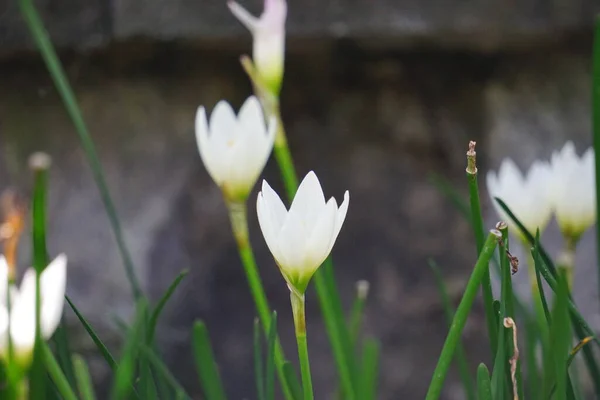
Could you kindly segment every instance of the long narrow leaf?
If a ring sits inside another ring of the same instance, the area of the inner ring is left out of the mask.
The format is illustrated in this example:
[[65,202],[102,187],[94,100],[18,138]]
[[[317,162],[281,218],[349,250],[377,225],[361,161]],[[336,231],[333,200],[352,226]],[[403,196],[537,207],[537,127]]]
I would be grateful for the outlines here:
[[269,328],[267,347],[266,368],[265,375],[266,378],[265,383],[265,391],[267,400],[274,400],[275,378],[275,349],[277,334],[277,313],[274,311],[271,318],[271,325]]
[[80,396],[81,400],[95,400],[94,390],[91,378],[88,367],[84,359],[80,356],[76,354],[73,356],[72,363],[75,368],[76,379],[78,391]]
[[264,366],[262,356],[262,336],[259,318],[255,318],[254,325],[253,333],[254,353],[254,364],[257,394],[258,400],[266,400],[265,391]]
[[302,387],[298,378],[298,376],[292,364],[288,360],[283,365],[283,369],[286,379],[291,391],[292,395],[295,400],[303,400],[303,394]]
[[64,375],[52,353],[48,346],[44,344],[41,348],[47,370],[57,388],[64,400],[77,400],[77,396],[75,394],[68,381]]
[[568,311],[568,300],[569,292],[567,280],[562,271],[558,281],[558,289],[556,293],[554,308],[552,318],[554,322],[551,327],[550,335],[551,339],[551,347],[554,372],[554,376],[556,380],[555,400],[567,400],[567,380],[568,374],[567,365],[571,344],[571,330]]
[[194,323],[193,332],[193,348],[197,371],[207,400],[226,400],[225,393],[217,367],[207,329],[203,322],[198,321]]
[[[466,353],[462,341],[459,341],[456,351],[456,360],[467,399],[472,400],[476,399],[474,386],[469,372],[468,363],[466,357]],[[448,294],[441,272],[439,268],[433,259],[429,259],[428,263],[434,274],[437,287],[442,303],[448,324],[451,324],[454,317],[455,312]]]
[[363,400],[377,400],[377,393],[379,369],[380,349],[380,345],[377,340],[369,338],[365,340],[363,351],[361,367],[361,371],[358,388],[359,389],[357,398]]
[[188,274],[188,270],[181,271],[168,288],[155,307],[150,318],[148,330],[147,334],[148,342],[149,344],[153,341],[159,317],[165,306],[179,285],[186,276]]
[[74,93],[69,83],[63,68],[41,19],[32,0],[18,0],[21,13],[44,60],[52,78],[78,134],[85,154],[90,165],[94,179],[98,188],[105,208],[109,218],[124,265],[127,277],[131,286],[133,294],[136,299],[143,295],[136,277],[131,257],[126,246],[120,222],[113,202],[109,192],[99,159]]
[[174,390],[176,398],[185,399],[191,399],[191,397],[187,394],[185,390],[169,370],[158,356],[151,349],[146,346],[142,345],[139,350],[143,357],[147,358],[154,368],[165,380],[171,387]]
[[71,308],[74,312],[88,334],[107,363],[111,370],[115,371],[118,366],[115,360],[108,349],[97,335],[91,326],[75,306],[68,296],[65,296],[65,298]]
[[478,396],[478,400],[493,400],[491,384],[489,372],[485,364],[481,363],[478,367],[477,372],[477,380]]

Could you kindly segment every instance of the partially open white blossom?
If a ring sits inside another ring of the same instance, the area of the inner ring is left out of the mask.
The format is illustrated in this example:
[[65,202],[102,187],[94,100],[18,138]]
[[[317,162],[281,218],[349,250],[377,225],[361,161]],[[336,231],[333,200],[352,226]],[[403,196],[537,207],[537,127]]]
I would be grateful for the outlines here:
[[589,148],[581,158],[577,155],[574,144],[569,140],[561,150],[553,153],[551,162],[552,170],[552,177],[550,194],[557,221],[562,233],[567,239],[576,241],[584,231],[596,222],[595,162],[593,148]]
[[[9,335],[14,354],[21,362],[27,364],[30,360],[35,342],[36,318],[36,271],[31,267],[24,273],[20,288],[8,284],[9,269],[5,257],[0,255],[0,357],[5,358],[9,355]],[[43,339],[50,339],[59,324],[62,316],[66,284],[66,271],[67,259],[65,255],[61,254],[54,259],[44,270],[40,277],[40,332]]]
[[538,161],[534,162],[525,177],[511,159],[504,159],[497,175],[493,170],[487,173],[487,188],[495,209],[501,219],[507,222],[511,230],[523,240],[525,240],[519,229],[497,203],[494,198],[498,198],[504,202],[530,233],[535,234],[536,230],[543,231],[550,219],[552,210],[548,194],[548,187],[551,177],[551,170],[548,163]]
[[274,93],[278,95],[283,77],[285,45],[285,25],[287,14],[287,4],[285,0],[264,0],[264,11],[259,18],[254,17],[244,8],[235,1],[229,1],[228,5],[231,11],[234,15],[253,35],[253,60],[256,68],[261,77]]
[[241,108],[237,118],[232,108],[226,101],[220,101],[215,107],[210,118],[210,125],[207,119],[205,108],[199,107],[196,117],[196,137],[201,158],[208,172],[217,185],[222,189],[226,199],[234,201],[245,201],[247,197],[262,172],[272,150],[276,131],[276,123],[274,118],[270,119],[268,125],[265,124],[264,115],[257,97],[251,96],[245,102]]
[[330,253],[345,219],[349,202],[349,192],[345,192],[343,201],[339,208],[333,196],[326,202],[320,183],[315,174],[311,170],[300,185],[291,206],[288,211],[275,191],[263,180],[262,191],[258,193],[257,206],[258,219],[264,238],[291,290],[296,290],[299,294],[303,294],[312,276]]

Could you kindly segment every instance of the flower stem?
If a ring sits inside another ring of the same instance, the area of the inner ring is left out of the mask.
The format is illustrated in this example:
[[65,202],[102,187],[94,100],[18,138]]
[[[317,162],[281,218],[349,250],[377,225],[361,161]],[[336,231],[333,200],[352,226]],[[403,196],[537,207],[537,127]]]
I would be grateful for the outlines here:
[[[229,211],[230,220],[240,256],[260,321],[266,334],[271,324],[271,316],[270,309],[262,283],[252,248],[249,241],[249,237],[247,221],[247,207],[245,203],[228,202],[227,204]],[[278,374],[281,384],[282,389],[287,400],[294,400],[285,375],[283,367],[285,361],[285,357],[278,337],[277,336],[275,348],[275,358]]]
[[[596,209],[600,211],[600,15],[595,18],[595,31],[593,45],[593,59],[592,82],[592,115],[593,143],[595,154],[596,205]],[[596,224],[597,234],[597,251],[600,251],[600,224]],[[598,257],[598,284],[600,288],[600,257]]]
[[[469,149],[467,153],[467,165],[466,172],[468,183],[471,214],[471,220],[474,233],[478,255],[481,253],[484,242],[484,232],[483,223],[478,186],[478,171],[476,165],[476,156],[475,147],[476,143],[473,141],[469,141]],[[498,334],[497,319],[493,304],[493,295],[489,268],[484,271],[481,285],[487,326],[490,345],[492,354],[496,354],[497,348],[497,338]]]
[[313,400],[313,393],[311,376],[307,344],[305,313],[305,304],[304,295],[300,295],[290,288],[290,296],[293,314],[295,329],[295,333],[297,341],[299,358],[301,370],[302,383],[304,396],[304,400]]
[[437,400],[440,396],[444,381],[453,358],[454,352],[460,340],[461,334],[469,314],[483,277],[484,272],[489,268],[489,262],[495,250],[501,235],[497,230],[492,230],[486,240],[467,285],[463,296],[454,316],[448,335],[445,342],[436,367],[434,371],[431,383],[426,396],[426,400]]

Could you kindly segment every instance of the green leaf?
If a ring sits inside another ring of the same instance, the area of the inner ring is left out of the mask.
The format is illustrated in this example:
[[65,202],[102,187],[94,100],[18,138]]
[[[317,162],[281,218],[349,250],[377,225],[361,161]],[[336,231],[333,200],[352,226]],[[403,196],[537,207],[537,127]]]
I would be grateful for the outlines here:
[[556,382],[555,400],[567,400],[567,392],[568,362],[571,344],[571,327],[569,317],[568,304],[569,292],[567,280],[562,271],[558,281],[558,286],[552,314],[553,323],[550,329],[551,348],[554,371],[554,375]]
[[275,347],[277,336],[277,314],[274,310],[271,317],[271,325],[269,329],[267,347],[266,365],[266,369],[265,376],[266,376],[265,387],[266,396],[264,397],[268,400],[274,400],[275,378]]
[[255,375],[257,394],[258,400],[266,400],[265,389],[265,384],[262,355],[262,336],[259,318],[255,318],[254,323],[253,335],[254,363]]
[[77,317],[92,340],[112,371],[116,370],[118,366],[116,362],[108,349],[97,335],[91,326],[75,306],[68,296],[65,295],[65,298],[71,308],[74,312]]
[[225,400],[226,396],[217,367],[207,329],[203,322],[197,320],[193,327],[193,348],[197,371],[207,400]]
[[57,388],[64,400],[77,400],[77,396],[75,394],[68,381],[64,375],[52,353],[48,346],[45,343],[41,348],[47,370],[50,376],[55,384]]
[[75,368],[77,386],[78,390],[81,400],[95,400],[95,397],[91,378],[87,364],[81,356],[74,354],[72,357],[72,363]]
[[477,380],[478,396],[478,400],[493,400],[491,383],[490,378],[489,372],[485,364],[481,363],[478,367],[477,372]]
[[546,320],[548,326],[552,325],[551,324],[551,318],[548,305],[543,288],[541,279],[542,261],[540,255],[540,234],[539,229],[536,232],[535,242],[531,252],[533,257],[536,276],[536,280],[538,288],[538,292],[543,310]]
[[456,312],[437,364],[426,396],[426,400],[437,400],[440,396],[445,378],[454,355],[454,352],[459,341],[464,327],[474,301],[479,289],[484,272],[489,267],[489,263],[499,239],[497,231],[491,231],[487,238],[482,251],[477,261]]
[[38,12],[31,0],[19,0],[18,3],[23,17],[41,54],[68,113],[79,136],[83,150],[90,165],[93,177],[98,188],[112,228],[114,233],[118,248],[122,257],[127,277],[131,286],[135,299],[141,298],[142,294],[129,253],[126,246],[120,222],[113,202],[109,192],[99,158],[73,91]]
[[115,372],[115,377],[112,390],[112,398],[116,400],[123,400],[128,398],[132,393],[137,363],[138,359],[139,345],[144,340],[143,329],[147,316],[147,305],[144,299],[140,299],[136,306],[136,315],[135,320],[129,332],[124,346],[124,350],[120,360],[118,369]]
[[149,324],[148,333],[148,343],[151,343],[153,341],[159,317],[165,306],[179,285],[182,281],[188,274],[188,270],[181,271],[168,288],[157,304],[151,316]]
[[[466,394],[466,398],[470,400],[475,400],[475,392],[473,382],[470,375],[464,347],[462,341],[459,341],[456,351],[456,360],[464,390]],[[443,277],[439,268],[433,259],[428,260],[429,265],[433,272],[444,310],[448,324],[451,324],[454,317],[455,312],[450,300]]]
[[40,275],[46,267],[48,263],[48,258],[46,246],[46,195],[48,183],[48,174],[49,160],[44,159],[45,162],[38,165],[34,162],[47,155],[37,154],[32,156],[30,163],[34,173],[34,185],[32,205],[32,219],[33,223],[32,232],[33,253],[34,267],[36,272],[35,301],[35,340],[32,365],[29,374],[30,383],[29,396],[31,400],[41,399],[45,399],[46,393],[46,384],[47,378],[44,366],[44,357],[41,346],[45,346],[44,340],[41,336],[40,319],[41,308],[40,285]]
[[298,378],[298,376],[293,366],[289,361],[285,361],[283,365],[283,369],[286,380],[290,388],[292,395],[295,400],[303,400],[303,394],[302,387]]
[[142,344],[139,349],[144,358],[146,358],[160,377],[163,378],[174,391],[176,399],[191,399],[191,397],[187,394],[185,390],[169,370],[167,366],[163,362],[155,353],[153,350]]
[[65,320],[64,317],[53,336],[52,341],[54,345],[57,358],[59,364],[72,387],[76,384],[75,369],[72,360],[68,334]]
[[363,400],[376,400],[377,398],[378,377],[379,373],[380,349],[380,345],[378,341],[371,338],[365,340],[363,349],[361,371],[358,388],[359,389],[357,398]]

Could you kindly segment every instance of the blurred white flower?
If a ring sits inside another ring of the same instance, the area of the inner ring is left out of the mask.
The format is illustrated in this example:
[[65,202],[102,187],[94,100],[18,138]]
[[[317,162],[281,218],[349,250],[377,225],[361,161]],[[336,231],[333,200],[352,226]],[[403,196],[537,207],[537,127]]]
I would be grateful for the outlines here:
[[[0,255],[0,357],[8,357],[9,334],[12,347],[17,360],[24,364],[29,364],[35,342],[36,316],[36,271],[31,267],[25,272],[20,288],[8,284],[8,266],[5,257]],[[63,310],[66,282],[66,271],[67,259],[65,255],[61,254],[54,259],[44,270],[40,277],[40,324],[41,336],[45,339],[50,339],[60,322]],[[8,292],[10,297],[10,308],[8,304]]]
[[299,294],[303,294],[312,276],[330,253],[345,219],[349,202],[349,192],[345,192],[343,201],[339,209],[333,196],[326,202],[320,183],[313,171],[310,171],[300,185],[291,206],[288,212],[275,191],[263,180],[262,191],[258,193],[257,206],[258,219],[264,238],[291,290],[296,290]]
[[261,77],[269,87],[272,92],[277,95],[279,93],[283,77],[285,49],[285,25],[287,14],[287,4],[285,0],[265,0],[263,12],[259,18],[254,17],[244,8],[235,1],[229,1],[228,6],[234,15],[253,35],[253,60],[256,68]]
[[271,152],[273,147],[276,129],[275,119],[271,118],[266,126],[261,105],[256,97],[251,96],[245,102],[241,108],[237,117],[229,104],[225,101],[220,101],[215,107],[211,116],[209,125],[204,107],[199,107],[196,116],[196,137],[201,158],[208,172],[217,185],[222,189],[227,200],[234,201],[245,201],[256,181],[262,172]]
[[577,156],[574,144],[569,140],[561,150],[553,153],[551,162],[552,176],[550,195],[554,211],[563,236],[570,240],[577,241],[581,234],[596,222],[595,164],[593,148],[589,148],[581,158]]
[[493,171],[488,172],[486,181],[488,191],[495,209],[501,219],[508,223],[509,227],[521,240],[525,240],[519,229],[497,203],[494,198],[498,198],[503,201],[529,232],[535,235],[536,229],[543,231],[550,219],[552,210],[548,194],[548,187],[551,176],[551,170],[548,163],[537,161],[533,163],[525,177],[511,159],[504,159],[497,174]]

